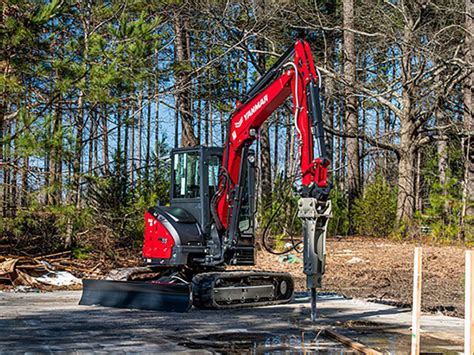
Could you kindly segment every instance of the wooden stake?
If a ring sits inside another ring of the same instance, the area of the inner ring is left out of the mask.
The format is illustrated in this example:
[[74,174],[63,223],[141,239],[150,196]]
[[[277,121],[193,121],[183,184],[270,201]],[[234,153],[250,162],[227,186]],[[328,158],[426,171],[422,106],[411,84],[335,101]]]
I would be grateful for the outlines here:
[[473,253],[471,250],[467,250],[465,257],[465,309],[464,350],[465,354],[469,355],[474,353],[474,304],[473,300],[474,292],[474,284],[473,280],[474,272]]
[[363,354],[370,355],[382,355],[382,353],[376,350],[369,348],[364,345],[353,340],[332,330],[328,329],[324,329],[324,334],[332,338],[353,349],[363,353]]
[[412,317],[412,332],[411,334],[412,338],[411,355],[418,355],[420,352],[420,324],[421,302],[422,278],[422,248],[416,246],[414,256],[414,263],[413,286],[413,294]]

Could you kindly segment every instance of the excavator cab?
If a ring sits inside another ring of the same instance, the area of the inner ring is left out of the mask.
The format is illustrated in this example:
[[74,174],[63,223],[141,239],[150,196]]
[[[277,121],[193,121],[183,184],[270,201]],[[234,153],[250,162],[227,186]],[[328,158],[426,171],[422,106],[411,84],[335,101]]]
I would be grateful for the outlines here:
[[[204,235],[209,235],[212,221],[211,211],[211,199],[218,190],[219,180],[219,173],[222,165],[223,153],[223,148],[199,146],[191,148],[177,148],[171,151],[172,171],[171,178],[172,184],[170,200],[171,206],[185,209],[196,218],[200,225]],[[241,177],[242,181],[243,191],[238,211],[238,223],[237,232],[241,238],[253,237],[254,231],[254,203],[255,170],[254,163],[255,159],[253,150],[248,150],[246,164],[245,174]]]
[[171,179],[170,206],[156,206],[149,209],[145,212],[145,227],[143,251],[143,256],[147,264],[151,266],[199,265],[206,266],[215,266],[219,264],[254,265],[254,229],[255,221],[254,200],[255,172],[253,152],[249,152],[245,164],[247,164],[246,173],[242,178],[243,193],[239,202],[238,215],[238,222],[235,227],[239,236],[237,245],[230,251],[222,255],[222,244],[224,235],[219,235],[213,227],[213,220],[211,215],[212,205],[212,198],[218,189],[219,181],[219,173],[222,165],[223,148],[199,146],[188,148],[176,148],[171,151]]
[[174,207],[182,208],[191,214],[197,220],[201,227],[204,235],[210,233],[210,202],[212,197],[216,191],[218,186],[218,176],[222,161],[223,149],[219,147],[211,147],[197,146],[199,147],[173,149],[171,153],[171,162],[172,166],[171,173],[171,186],[170,205]]

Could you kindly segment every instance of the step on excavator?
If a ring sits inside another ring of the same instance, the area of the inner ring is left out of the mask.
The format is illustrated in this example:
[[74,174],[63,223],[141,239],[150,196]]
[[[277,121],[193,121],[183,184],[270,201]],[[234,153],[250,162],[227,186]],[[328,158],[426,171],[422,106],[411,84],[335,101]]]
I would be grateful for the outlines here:
[[298,155],[299,159],[298,214],[303,226],[303,266],[311,296],[311,318],[316,320],[316,288],[320,287],[325,265],[325,243],[328,221],[331,216],[330,185],[327,180],[328,159],[326,152],[319,94],[321,81],[319,73],[315,68],[309,44],[303,39],[298,39],[252,87],[242,102],[238,102],[228,124],[227,138],[223,148],[200,146],[171,150],[171,201],[169,206],[155,206],[144,213],[145,222],[143,257],[147,268],[155,273],[155,279],[144,281],[84,280],[81,304],[169,311],[187,311],[192,306],[205,309],[228,309],[289,303],[293,298],[294,283],[290,273],[255,271],[225,271],[226,266],[255,265],[255,154],[250,145],[258,138],[260,128],[276,109],[292,95],[294,123],[299,144]]

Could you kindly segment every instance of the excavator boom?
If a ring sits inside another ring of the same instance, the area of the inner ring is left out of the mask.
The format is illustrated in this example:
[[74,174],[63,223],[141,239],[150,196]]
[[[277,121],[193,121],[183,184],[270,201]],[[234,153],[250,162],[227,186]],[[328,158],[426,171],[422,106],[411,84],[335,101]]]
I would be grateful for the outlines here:
[[[224,182],[221,186],[216,217],[220,222],[223,229],[229,229],[228,217],[232,215],[228,210],[232,205],[227,198],[239,183],[242,156],[244,155],[245,148],[250,146],[258,136],[260,128],[276,109],[291,95],[293,99],[293,111],[294,123],[299,141],[300,172],[302,184],[308,195],[318,193],[307,191],[311,188],[328,195],[327,168],[331,162],[327,159],[319,96],[319,89],[320,79],[315,69],[312,54],[308,43],[304,40],[298,40],[275,64],[254,86],[249,92],[245,101],[237,104],[237,108],[231,117],[229,130],[225,147],[222,174]],[[315,142],[318,148],[319,157],[315,159]]]

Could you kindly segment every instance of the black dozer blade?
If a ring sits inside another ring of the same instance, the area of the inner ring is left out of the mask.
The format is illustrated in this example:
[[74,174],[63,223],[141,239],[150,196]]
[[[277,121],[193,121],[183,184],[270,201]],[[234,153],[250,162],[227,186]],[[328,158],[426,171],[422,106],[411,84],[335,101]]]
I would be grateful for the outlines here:
[[99,305],[108,307],[125,308],[160,311],[179,312],[186,312],[192,307],[192,294],[190,285],[180,284],[168,284],[138,281],[121,281],[99,280],[89,280],[87,279],[83,281],[83,292],[79,305]]

